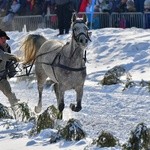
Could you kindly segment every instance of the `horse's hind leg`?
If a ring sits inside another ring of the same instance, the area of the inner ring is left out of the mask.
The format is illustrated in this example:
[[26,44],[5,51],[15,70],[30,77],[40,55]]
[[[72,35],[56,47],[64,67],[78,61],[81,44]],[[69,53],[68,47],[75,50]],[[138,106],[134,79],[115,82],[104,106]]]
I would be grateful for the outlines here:
[[43,87],[45,82],[47,78],[46,74],[42,73],[44,74],[40,73],[35,75],[37,76],[37,79],[38,89],[39,95],[39,99],[38,104],[39,105],[35,106],[35,112],[37,113],[41,112],[42,106],[42,97]]
[[54,90],[56,95],[58,108],[59,112],[58,116],[57,117],[58,119],[62,119],[62,113],[65,105],[64,104],[64,91],[61,90],[59,85],[56,83],[54,86]]
[[76,98],[77,104],[78,105],[72,104],[70,104],[70,107],[72,111],[79,112],[82,108],[81,104],[83,93],[83,87],[78,88],[80,87],[76,88],[75,90],[77,94]]

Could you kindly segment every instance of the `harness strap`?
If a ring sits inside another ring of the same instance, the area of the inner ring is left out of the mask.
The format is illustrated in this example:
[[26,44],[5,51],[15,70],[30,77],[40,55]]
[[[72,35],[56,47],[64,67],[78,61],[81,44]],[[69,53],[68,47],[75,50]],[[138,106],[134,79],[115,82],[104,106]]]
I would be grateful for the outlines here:
[[76,68],[69,67],[62,64],[56,64],[58,65],[54,65],[52,66],[57,67],[70,71],[78,71],[76,72],[81,71],[82,71],[86,69],[86,67]]
[[[43,64],[52,66],[53,67],[57,67],[70,71],[82,71],[86,69],[85,65],[84,67],[76,68],[74,68],[61,64],[60,61],[61,54],[59,52],[55,57],[52,63],[40,62],[38,63],[43,63]],[[59,61],[57,64],[55,62],[58,57]],[[83,58],[86,62],[86,56],[85,57],[85,58]],[[85,50],[85,56],[86,55],[86,52]]]
[[85,49],[85,54],[83,60],[84,58],[85,64],[87,62],[86,51]]
[[69,67],[59,63],[57,64],[53,64],[42,62],[43,64],[52,66],[54,69],[54,67],[58,67],[69,71],[78,71],[76,72],[81,71],[82,71],[86,69],[86,67],[76,68]]
[[[26,74],[15,76],[17,77],[28,76],[32,74],[33,74],[35,73],[31,73],[32,68],[34,64],[34,61],[36,60],[34,60],[31,65],[26,65],[22,68],[26,69]],[[29,67],[29,71],[28,69]]]

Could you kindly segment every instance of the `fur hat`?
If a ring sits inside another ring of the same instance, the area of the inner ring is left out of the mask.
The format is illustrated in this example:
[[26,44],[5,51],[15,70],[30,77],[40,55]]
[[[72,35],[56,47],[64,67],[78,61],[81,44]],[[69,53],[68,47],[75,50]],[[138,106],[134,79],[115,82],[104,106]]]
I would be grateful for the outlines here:
[[11,40],[10,39],[6,33],[4,30],[3,32],[0,28],[0,37],[6,37],[7,40]]

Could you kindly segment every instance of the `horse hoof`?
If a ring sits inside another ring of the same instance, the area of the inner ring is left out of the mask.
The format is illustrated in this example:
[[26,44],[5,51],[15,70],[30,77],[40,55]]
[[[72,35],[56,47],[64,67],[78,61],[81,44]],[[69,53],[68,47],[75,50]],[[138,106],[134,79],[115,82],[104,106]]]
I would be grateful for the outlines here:
[[41,112],[41,108],[37,106],[35,106],[35,111],[36,113],[40,113]]
[[61,113],[63,110],[65,105],[63,104],[65,103],[60,103],[58,107],[58,109]]
[[70,107],[73,112],[75,109],[75,105],[74,104],[70,104]]
[[83,108],[80,106],[81,107],[77,106],[76,108],[75,104],[70,104],[70,107],[72,111],[78,112]]

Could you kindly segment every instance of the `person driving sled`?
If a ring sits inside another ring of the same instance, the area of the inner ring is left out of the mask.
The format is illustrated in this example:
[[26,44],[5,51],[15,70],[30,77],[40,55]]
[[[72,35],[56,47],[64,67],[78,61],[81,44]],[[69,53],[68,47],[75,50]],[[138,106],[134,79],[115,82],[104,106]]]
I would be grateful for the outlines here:
[[12,61],[16,62],[20,60],[15,56],[11,54],[10,46],[6,43],[6,39],[7,40],[11,39],[7,36],[6,32],[5,32],[0,29],[0,92],[1,90],[6,97],[7,97],[9,102],[11,106],[13,106],[18,103],[18,99],[16,97],[15,93],[13,93],[9,82],[8,83],[7,77],[11,78],[11,77],[15,76],[16,72],[14,65],[13,66]]

